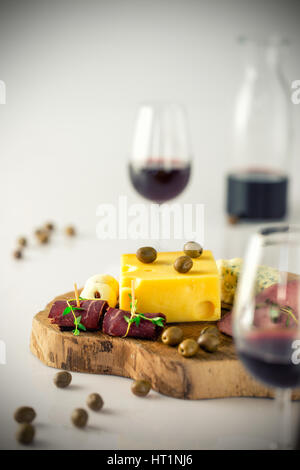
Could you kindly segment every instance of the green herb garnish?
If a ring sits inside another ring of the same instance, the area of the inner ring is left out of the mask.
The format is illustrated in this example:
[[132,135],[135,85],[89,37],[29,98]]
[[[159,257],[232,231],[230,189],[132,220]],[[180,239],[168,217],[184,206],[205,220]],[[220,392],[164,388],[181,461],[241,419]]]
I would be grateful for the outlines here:
[[68,306],[65,308],[62,315],[64,316],[70,313],[72,313],[74,318],[74,325],[75,327],[73,331],[72,331],[75,336],[79,336],[80,332],[79,330],[86,331],[86,327],[81,323],[81,315],[77,316],[75,315],[75,311],[85,310],[83,308],[71,305],[70,302],[76,299],[71,299],[66,301]]

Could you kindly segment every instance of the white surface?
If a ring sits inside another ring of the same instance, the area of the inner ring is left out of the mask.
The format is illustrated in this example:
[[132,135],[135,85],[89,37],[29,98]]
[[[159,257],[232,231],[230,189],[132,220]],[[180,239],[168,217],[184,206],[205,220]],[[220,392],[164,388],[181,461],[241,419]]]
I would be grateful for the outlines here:
[[[143,401],[131,395],[129,379],[74,374],[72,389],[58,391],[51,382],[55,371],[45,367],[29,353],[28,346],[32,316],[57,294],[70,290],[74,281],[81,285],[93,273],[118,271],[119,253],[137,249],[134,242],[103,242],[95,240],[96,208],[100,202],[116,203],[119,194],[126,194],[132,202],[140,201],[132,189],[125,173],[136,107],[141,100],[179,101],[185,103],[189,116],[194,157],[193,178],[187,190],[177,201],[205,203],[205,241],[218,257],[241,256],[250,227],[223,229],[223,198],[224,172],[230,163],[233,102],[243,75],[242,54],[234,40],[239,33],[264,36],[276,32],[288,35],[292,43],[291,53],[286,62],[286,75],[290,82],[300,77],[299,50],[300,46],[299,3],[292,1],[188,0],[68,1],[55,2],[30,0],[19,2],[9,0],[0,2],[0,79],[6,81],[7,103],[0,106],[0,159],[1,167],[0,202],[1,226],[0,237],[1,281],[0,338],[7,344],[7,366],[0,365],[0,447],[15,447],[14,434],[16,426],[12,419],[13,409],[22,404],[34,405],[38,413],[36,448],[213,448],[264,447],[275,435],[275,418],[271,400],[234,399],[194,402],[175,400],[154,394]],[[17,235],[31,233],[36,226],[52,218],[61,227],[71,222],[80,227],[81,237],[67,241],[58,235],[50,246],[29,248],[25,260],[18,263],[10,257]],[[68,418],[74,406],[83,406],[87,394],[99,390],[105,401],[105,413],[90,414],[90,428],[86,431],[73,430]],[[299,174],[299,132],[295,132],[293,175]],[[293,201],[297,211],[300,195],[297,179],[293,189]],[[300,106],[293,105],[296,131],[300,122]]]
[[[66,240],[60,235],[55,235],[49,246],[38,247],[32,246],[26,252],[26,259],[19,261],[13,260],[2,244],[1,249],[1,265],[7,274],[1,286],[0,339],[5,341],[7,349],[7,365],[0,365],[1,398],[0,405],[0,448],[19,448],[14,439],[14,434],[17,426],[13,419],[13,412],[20,405],[33,406],[37,412],[35,449],[45,448],[142,449],[190,449],[267,448],[269,441],[276,439],[276,415],[272,400],[262,399],[228,399],[193,401],[172,399],[153,392],[144,400],[133,396],[130,390],[131,381],[124,378],[83,374],[73,374],[72,386],[64,390],[57,389],[52,382],[55,370],[45,366],[29,353],[29,338],[32,318],[51,298],[72,288],[73,280],[81,285],[87,276],[98,271],[115,273],[118,269],[119,252],[126,247],[103,243],[82,234],[73,240]],[[86,430],[75,430],[70,423],[70,414],[75,407],[85,407],[86,396],[92,392],[99,392],[106,403],[102,413],[90,412],[89,425]],[[296,418],[296,404],[293,414]]]

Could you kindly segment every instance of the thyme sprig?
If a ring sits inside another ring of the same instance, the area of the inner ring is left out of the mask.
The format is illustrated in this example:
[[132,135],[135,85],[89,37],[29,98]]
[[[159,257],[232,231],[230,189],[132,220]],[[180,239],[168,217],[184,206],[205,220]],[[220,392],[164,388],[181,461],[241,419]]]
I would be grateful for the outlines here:
[[72,333],[76,336],[80,334],[79,330],[86,331],[86,327],[81,323],[81,315],[77,316],[75,315],[75,311],[85,310],[82,307],[72,306],[70,302],[77,299],[70,299],[66,301],[68,306],[65,308],[62,315],[64,316],[70,313],[72,313],[74,318],[74,325],[75,327],[73,331],[72,329]]
[[270,315],[271,319],[275,324],[279,319],[281,313],[282,313],[287,315],[286,324],[286,326],[289,326],[290,321],[291,317],[298,326],[298,320],[293,312],[293,309],[289,306],[281,306],[277,303],[267,298],[264,303],[256,305],[256,309],[258,308],[265,307],[266,305],[270,306]]
[[162,327],[164,327],[163,318],[161,317],[147,318],[143,313],[139,313],[136,311],[137,307],[137,299],[133,299],[131,294],[128,294],[131,301],[130,303],[131,315],[129,318],[127,315],[124,315],[124,319],[128,324],[127,330],[124,336],[123,335],[124,338],[128,335],[130,328],[133,323],[135,323],[137,327],[139,327],[141,319],[149,321],[155,325]]

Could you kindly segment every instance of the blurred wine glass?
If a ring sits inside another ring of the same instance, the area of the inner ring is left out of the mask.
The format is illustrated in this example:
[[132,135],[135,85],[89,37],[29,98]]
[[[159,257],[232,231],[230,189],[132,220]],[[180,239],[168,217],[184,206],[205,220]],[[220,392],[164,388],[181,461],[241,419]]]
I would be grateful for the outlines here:
[[138,193],[152,202],[160,204],[175,198],[185,189],[190,179],[191,167],[191,153],[188,134],[186,113],[182,106],[174,103],[167,104],[161,103],[150,103],[141,105],[138,111],[133,141],[132,151],[129,163],[129,173],[132,184]]
[[[263,229],[251,239],[245,259],[233,312],[234,324],[234,338],[238,354],[244,365],[253,376],[263,383],[276,389],[275,395],[280,419],[279,430],[279,436],[277,447],[285,449],[291,447],[291,389],[295,388],[300,386],[300,339],[299,322],[300,302],[300,226],[278,226]],[[264,283],[266,288],[261,288]]]

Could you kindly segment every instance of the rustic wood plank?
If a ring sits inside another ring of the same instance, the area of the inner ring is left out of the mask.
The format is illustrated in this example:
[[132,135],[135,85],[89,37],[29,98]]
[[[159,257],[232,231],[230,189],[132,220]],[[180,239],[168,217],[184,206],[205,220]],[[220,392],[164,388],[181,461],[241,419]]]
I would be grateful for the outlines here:
[[[70,332],[61,332],[57,326],[50,323],[48,316],[52,303],[58,299],[74,298],[74,292],[69,292],[56,298],[47,305],[45,309],[37,314],[33,320],[30,345],[31,352],[48,366],[78,372],[118,375],[134,379],[143,378],[150,380],[154,390],[172,397],[187,399],[201,399],[231,397],[273,397],[273,392],[261,385],[249,376],[237,357],[232,339],[221,334],[221,345],[217,352],[210,354],[200,350],[194,358],[185,358],[178,354],[177,349],[163,344],[160,340],[155,342],[128,338],[124,339],[109,336],[99,332],[81,332],[77,338]],[[209,324],[202,322],[180,324],[185,336],[197,339],[203,327]],[[294,393],[294,399],[300,399],[300,389]]]

